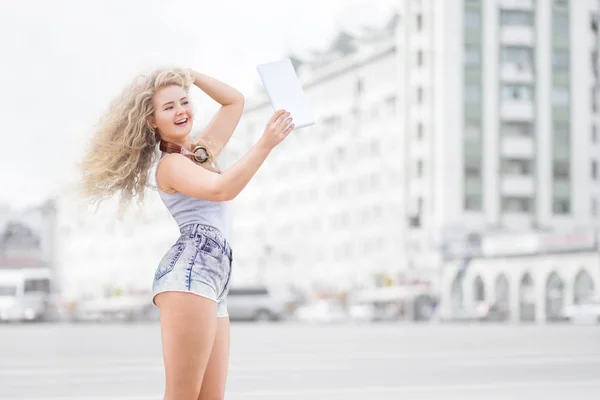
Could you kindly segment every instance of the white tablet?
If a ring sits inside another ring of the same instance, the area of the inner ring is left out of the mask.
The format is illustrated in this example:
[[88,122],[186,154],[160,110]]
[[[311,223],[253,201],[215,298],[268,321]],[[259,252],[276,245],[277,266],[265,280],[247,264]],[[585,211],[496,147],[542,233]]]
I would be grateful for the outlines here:
[[258,65],[257,70],[274,111],[281,109],[289,111],[295,125],[295,130],[301,128],[314,125],[315,121],[309,103],[308,99],[303,90],[300,80],[297,75],[289,58],[281,60]]

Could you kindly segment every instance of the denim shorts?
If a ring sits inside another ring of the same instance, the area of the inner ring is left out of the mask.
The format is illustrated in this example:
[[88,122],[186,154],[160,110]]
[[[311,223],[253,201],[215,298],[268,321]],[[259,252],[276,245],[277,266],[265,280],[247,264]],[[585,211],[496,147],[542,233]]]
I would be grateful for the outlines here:
[[227,241],[219,230],[212,226],[200,224],[189,224],[180,229],[181,234],[179,238],[163,257],[156,270],[152,287],[152,303],[156,306],[154,299],[158,293],[171,291],[186,292],[192,293],[215,301],[217,305],[217,317],[228,317],[226,298],[229,290],[232,267],[232,251]]

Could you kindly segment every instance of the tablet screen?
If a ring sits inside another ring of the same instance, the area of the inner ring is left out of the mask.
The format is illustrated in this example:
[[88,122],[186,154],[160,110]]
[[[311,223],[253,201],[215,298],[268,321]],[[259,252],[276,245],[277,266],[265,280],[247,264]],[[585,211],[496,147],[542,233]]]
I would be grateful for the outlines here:
[[308,99],[302,88],[301,82],[297,75],[289,58],[281,60],[258,65],[257,69],[273,110],[284,109],[289,111],[296,129],[314,125],[315,121],[313,115]]

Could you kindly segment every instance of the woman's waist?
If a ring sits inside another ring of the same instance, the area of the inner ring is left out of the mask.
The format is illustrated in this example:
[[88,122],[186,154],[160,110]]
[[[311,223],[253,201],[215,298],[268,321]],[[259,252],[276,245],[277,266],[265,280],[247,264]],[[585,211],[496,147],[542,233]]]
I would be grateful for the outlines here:
[[191,211],[179,212],[171,212],[171,214],[176,221],[180,229],[185,226],[192,224],[200,224],[212,226],[220,230],[225,235],[224,228],[228,220],[227,214],[224,210],[220,210],[217,212],[207,212],[204,210],[189,210]]
[[224,227],[203,223],[193,222],[180,227],[180,233],[182,237],[191,238],[198,238],[202,236],[210,238],[219,245],[227,256],[231,259],[231,255],[232,251],[225,232],[223,232]]

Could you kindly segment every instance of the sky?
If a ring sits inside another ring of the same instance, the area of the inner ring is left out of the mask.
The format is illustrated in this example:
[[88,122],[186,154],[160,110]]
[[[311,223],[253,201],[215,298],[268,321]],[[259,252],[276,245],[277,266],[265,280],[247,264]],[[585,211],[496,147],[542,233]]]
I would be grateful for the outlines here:
[[[56,194],[62,180],[74,171],[74,163],[82,156],[95,124],[110,102],[135,75],[163,66],[180,66],[192,68],[221,80],[235,87],[248,97],[261,88],[255,65],[295,54],[301,55],[314,50],[325,50],[339,30],[360,31],[362,27],[382,24],[397,8],[396,0],[281,0],[169,0],[52,0],[1,0],[0,5],[0,115],[3,151],[0,160],[0,202],[16,210],[43,203],[46,198]],[[197,108],[209,113],[219,107],[198,89],[191,94]]]

